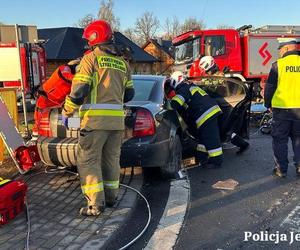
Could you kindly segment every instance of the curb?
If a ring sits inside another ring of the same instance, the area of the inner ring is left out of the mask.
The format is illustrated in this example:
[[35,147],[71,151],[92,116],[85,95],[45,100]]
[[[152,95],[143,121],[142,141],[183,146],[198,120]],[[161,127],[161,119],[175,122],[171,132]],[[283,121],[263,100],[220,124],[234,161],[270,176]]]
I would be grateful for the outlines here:
[[182,179],[178,180],[175,180],[170,183],[170,192],[168,200],[162,217],[161,218],[156,230],[149,241],[144,250],[163,249],[172,249],[175,245],[182,226],[184,221],[185,215],[188,207],[188,203],[190,194],[190,184],[188,179]]

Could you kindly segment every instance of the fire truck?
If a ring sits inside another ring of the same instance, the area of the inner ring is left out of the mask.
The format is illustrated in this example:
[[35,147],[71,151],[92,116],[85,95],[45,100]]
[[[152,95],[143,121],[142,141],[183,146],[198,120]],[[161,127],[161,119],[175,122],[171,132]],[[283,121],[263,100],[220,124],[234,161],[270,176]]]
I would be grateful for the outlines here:
[[13,25],[0,25],[0,87],[9,88],[13,87],[18,89],[18,95],[20,98],[22,90],[26,96],[32,96],[36,90],[46,79],[46,56],[45,51],[40,40],[38,40],[37,30],[37,26]]
[[278,46],[277,37],[300,37],[300,26],[291,26],[267,25],[253,30],[251,25],[245,25],[237,29],[200,30],[193,30],[180,35],[174,38],[172,42],[175,50],[175,57],[174,70],[180,70],[187,73],[191,77],[200,77],[206,75],[198,67],[199,61],[202,56],[213,56],[220,70],[226,70],[226,77],[236,78],[242,81],[252,81],[263,86],[268,76],[272,63],[278,59]]

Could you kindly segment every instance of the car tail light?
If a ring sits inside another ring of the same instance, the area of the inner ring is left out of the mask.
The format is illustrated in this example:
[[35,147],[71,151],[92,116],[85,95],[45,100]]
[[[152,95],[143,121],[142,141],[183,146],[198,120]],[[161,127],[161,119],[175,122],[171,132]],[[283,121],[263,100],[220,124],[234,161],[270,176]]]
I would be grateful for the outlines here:
[[155,123],[151,113],[149,111],[145,110],[138,110],[136,116],[135,124],[133,132],[133,137],[140,137],[147,136],[155,134]]

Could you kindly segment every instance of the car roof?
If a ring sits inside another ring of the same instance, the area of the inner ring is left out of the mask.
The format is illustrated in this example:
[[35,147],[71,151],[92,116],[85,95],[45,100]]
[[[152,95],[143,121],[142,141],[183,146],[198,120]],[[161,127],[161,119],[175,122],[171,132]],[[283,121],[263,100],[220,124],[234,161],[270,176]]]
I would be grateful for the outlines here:
[[166,76],[160,75],[132,75],[132,78],[135,79],[141,79],[156,80],[164,80],[162,79],[166,78]]

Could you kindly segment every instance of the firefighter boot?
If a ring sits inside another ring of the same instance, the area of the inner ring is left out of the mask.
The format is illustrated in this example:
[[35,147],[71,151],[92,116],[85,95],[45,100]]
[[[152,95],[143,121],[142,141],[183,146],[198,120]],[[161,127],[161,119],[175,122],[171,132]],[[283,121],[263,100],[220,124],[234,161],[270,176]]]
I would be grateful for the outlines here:
[[88,216],[97,216],[103,213],[104,211],[104,207],[97,206],[93,205],[94,206],[90,205],[92,206],[82,207],[79,212],[81,214],[79,215]]
[[243,138],[238,135],[234,133],[233,133],[231,137],[231,143],[236,146],[239,147],[239,151],[238,149],[237,154],[240,154],[247,150],[249,147],[249,143],[243,139]]
[[298,175],[300,178],[300,165],[295,165],[297,177]]
[[281,178],[285,178],[287,175],[287,173],[282,171],[279,167],[277,167],[273,169],[273,175]]

